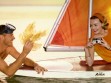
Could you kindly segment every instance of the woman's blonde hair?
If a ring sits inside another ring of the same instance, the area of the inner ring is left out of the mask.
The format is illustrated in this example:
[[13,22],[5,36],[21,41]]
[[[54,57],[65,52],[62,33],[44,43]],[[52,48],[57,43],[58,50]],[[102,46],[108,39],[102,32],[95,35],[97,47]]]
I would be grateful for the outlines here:
[[101,23],[103,23],[102,29],[103,28],[105,30],[109,29],[108,28],[109,23],[108,23],[106,18],[101,14],[100,13],[96,13],[89,19],[99,19]]

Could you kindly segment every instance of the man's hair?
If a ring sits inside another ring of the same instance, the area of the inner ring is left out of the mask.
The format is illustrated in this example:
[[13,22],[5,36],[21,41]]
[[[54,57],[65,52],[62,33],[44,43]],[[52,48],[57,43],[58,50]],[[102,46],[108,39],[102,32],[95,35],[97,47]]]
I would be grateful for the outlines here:
[[1,25],[0,26],[0,35],[5,34],[9,34],[13,33],[13,31],[17,28],[11,24],[4,24],[6,25],[3,24]]

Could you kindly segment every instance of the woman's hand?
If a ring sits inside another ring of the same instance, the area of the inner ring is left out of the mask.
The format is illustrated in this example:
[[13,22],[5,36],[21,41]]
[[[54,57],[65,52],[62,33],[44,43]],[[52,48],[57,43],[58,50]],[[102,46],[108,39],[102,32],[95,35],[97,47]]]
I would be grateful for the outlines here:
[[102,38],[102,42],[101,45],[105,47],[110,50],[111,50],[111,48],[109,44]]
[[46,70],[47,72],[48,70],[41,66],[35,63],[34,66],[35,71],[36,69],[36,73],[37,71],[39,75],[42,71],[42,76]]
[[87,46],[85,47],[93,47],[93,43],[92,42],[88,42]]

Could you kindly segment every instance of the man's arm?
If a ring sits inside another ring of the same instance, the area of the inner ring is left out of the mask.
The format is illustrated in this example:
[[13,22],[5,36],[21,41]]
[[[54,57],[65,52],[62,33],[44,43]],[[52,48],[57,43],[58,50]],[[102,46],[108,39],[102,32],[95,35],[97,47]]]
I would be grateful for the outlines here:
[[0,65],[0,71],[1,71],[10,77],[13,75],[14,75],[14,74],[22,64],[25,59],[26,54],[25,56],[25,54],[20,54],[23,56],[19,56],[17,60],[10,65],[8,66],[5,61],[3,61],[0,57],[0,63],[1,67]]
[[[41,71],[42,73],[43,74],[45,73],[43,72],[48,70],[44,68],[43,67],[36,63],[32,60],[28,58],[25,58],[24,62],[23,63],[24,65],[32,67],[36,70],[36,72],[40,73]],[[15,59],[19,59],[18,58],[20,55],[20,53],[13,47],[8,49],[13,50],[10,52],[10,56],[11,54]]]
[[48,70],[36,63],[32,60],[28,58],[26,58],[24,64],[28,66],[33,67],[36,71],[37,73],[38,71],[38,74],[42,72],[43,75],[45,73],[43,72]]
[[[16,61],[12,63],[12,64],[8,66],[5,61],[3,61],[0,57],[0,66],[1,64],[0,69],[1,71],[10,77],[17,71],[25,60],[26,57],[31,50],[33,46],[32,42],[29,41],[27,42],[26,43],[24,46],[22,53],[20,54],[19,55],[16,60]],[[9,47],[7,50],[7,51],[9,54],[13,53],[11,54],[15,53],[15,51],[13,47]]]

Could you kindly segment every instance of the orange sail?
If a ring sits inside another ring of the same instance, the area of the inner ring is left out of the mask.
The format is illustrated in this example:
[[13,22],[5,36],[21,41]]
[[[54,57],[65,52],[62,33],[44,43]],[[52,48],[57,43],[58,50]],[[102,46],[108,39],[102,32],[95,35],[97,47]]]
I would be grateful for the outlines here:
[[62,20],[54,37],[51,43],[52,44],[57,45],[72,46],[82,46],[86,45],[88,36],[88,20],[89,0],[71,0],[71,1],[68,7]]

